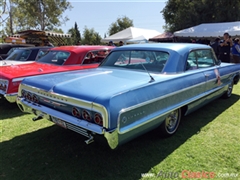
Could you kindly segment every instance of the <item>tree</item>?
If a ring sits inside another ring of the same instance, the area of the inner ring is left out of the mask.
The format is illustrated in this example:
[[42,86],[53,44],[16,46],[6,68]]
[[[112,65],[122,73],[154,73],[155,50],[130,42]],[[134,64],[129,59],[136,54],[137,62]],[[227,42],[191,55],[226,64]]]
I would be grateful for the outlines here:
[[77,45],[81,40],[81,35],[79,30],[78,27],[77,23],[75,21],[74,27],[68,30],[68,33],[71,34],[71,39],[68,40],[68,44]]
[[165,7],[161,12],[165,20],[166,24],[164,27],[165,30],[172,32],[190,27],[204,23],[226,22],[239,21],[240,17],[240,0],[233,0],[229,1],[225,0],[183,0],[168,0]]
[[1,26],[2,24],[5,20],[6,19],[2,17],[6,14],[7,10],[7,1],[5,0],[0,0],[0,7],[3,7],[1,8],[0,9],[0,22]]
[[[5,8],[5,10],[8,9],[9,18],[6,24],[6,31],[11,34],[15,32],[16,31],[30,29],[32,28],[38,30],[51,30],[56,27],[60,26],[61,24],[66,22],[68,19],[67,17],[63,17],[63,12],[67,9],[71,9],[72,7],[70,3],[66,0],[30,0],[26,1],[22,0],[5,0],[7,3],[6,3],[8,8]],[[1,0],[0,1],[4,2],[4,0]]]
[[118,20],[117,21],[111,24],[108,30],[108,34],[109,36],[125,29],[129,27],[135,26],[133,24],[133,20],[129,19],[129,18],[125,16],[121,18],[116,19]]
[[85,26],[83,33],[82,40],[82,44],[93,45],[100,45],[101,43],[101,35],[100,37],[99,33],[95,32],[94,28],[89,29]]
[[78,27],[77,23],[75,21],[74,27],[75,33],[75,37],[76,43],[80,42],[81,40],[81,35],[79,30]]

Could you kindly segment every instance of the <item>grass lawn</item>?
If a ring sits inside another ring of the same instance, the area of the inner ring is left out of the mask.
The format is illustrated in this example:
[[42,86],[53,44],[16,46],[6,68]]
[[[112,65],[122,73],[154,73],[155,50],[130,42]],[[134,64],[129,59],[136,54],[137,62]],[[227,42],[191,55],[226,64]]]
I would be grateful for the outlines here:
[[[208,172],[213,174],[215,179],[232,179],[236,180],[240,179],[240,83],[234,89],[231,99],[219,99],[194,112],[183,119],[179,129],[175,135],[169,138],[160,138],[157,131],[150,132],[122,146],[115,150],[111,150],[109,147],[96,142],[86,146],[84,142],[87,139],[78,134],[54,125],[46,120],[41,120],[34,123],[31,119],[33,115],[21,113],[16,105],[3,102],[0,105],[0,135],[1,139],[0,144],[0,179],[13,180],[98,180],[116,180],[121,179],[125,180],[150,179],[182,179],[182,172],[184,176],[196,177],[184,179],[200,179],[200,173]],[[207,179],[211,179],[209,175]]]

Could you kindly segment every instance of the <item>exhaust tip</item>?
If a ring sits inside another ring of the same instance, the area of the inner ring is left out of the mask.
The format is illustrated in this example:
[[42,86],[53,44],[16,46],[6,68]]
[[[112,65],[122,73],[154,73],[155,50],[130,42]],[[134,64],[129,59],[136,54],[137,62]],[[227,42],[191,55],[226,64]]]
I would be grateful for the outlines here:
[[38,116],[31,119],[34,121],[35,121],[43,119],[43,117],[42,116]]

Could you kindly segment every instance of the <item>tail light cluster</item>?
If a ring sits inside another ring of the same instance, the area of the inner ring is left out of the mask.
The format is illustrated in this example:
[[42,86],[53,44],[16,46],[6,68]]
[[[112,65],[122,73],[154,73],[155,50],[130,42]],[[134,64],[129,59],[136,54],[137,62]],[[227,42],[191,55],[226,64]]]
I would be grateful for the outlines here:
[[100,113],[92,111],[87,110],[85,109],[81,109],[74,107],[72,109],[72,115],[75,117],[83,119],[87,121],[96,123],[97,124],[102,126],[103,124],[103,119]]
[[37,95],[24,90],[21,91],[22,97],[26,98],[25,99],[25,100],[35,103],[39,103],[39,97]]
[[[75,117],[79,119],[81,119],[85,120],[89,122],[92,122],[101,126],[103,125],[103,119],[100,113],[96,112],[81,108],[76,107],[72,107],[72,109],[71,114]],[[27,91],[23,89],[22,91],[21,89],[21,94],[23,98],[27,101],[34,103],[39,104],[39,97],[35,94]]]
[[8,80],[0,79],[0,90],[5,91],[6,93],[8,85]]

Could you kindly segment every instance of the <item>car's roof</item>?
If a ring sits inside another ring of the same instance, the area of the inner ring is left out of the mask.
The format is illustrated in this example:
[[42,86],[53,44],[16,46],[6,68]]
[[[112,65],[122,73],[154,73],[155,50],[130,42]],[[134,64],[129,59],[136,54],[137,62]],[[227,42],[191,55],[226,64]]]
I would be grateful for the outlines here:
[[149,50],[157,50],[169,51],[169,50],[178,52],[184,50],[184,51],[188,51],[192,49],[202,49],[211,48],[211,47],[206,45],[194,43],[151,43],[148,43],[144,44],[137,44],[122,46],[115,49],[116,50],[128,50],[137,49],[142,50],[140,49]]
[[36,47],[34,45],[30,44],[17,44],[3,43],[5,44],[0,44],[0,47]]
[[61,46],[52,48],[51,50],[62,51],[68,51],[77,53],[90,51],[92,50],[96,50],[105,49],[107,50],[115,48],[111,46],[107,46],[91,45],[82,45],[80,46]]
[[37,49],[49,49],[53,47],[47,46],[38,46],[36,47],[20,47],[17,49],[28,49],[32,50]]

